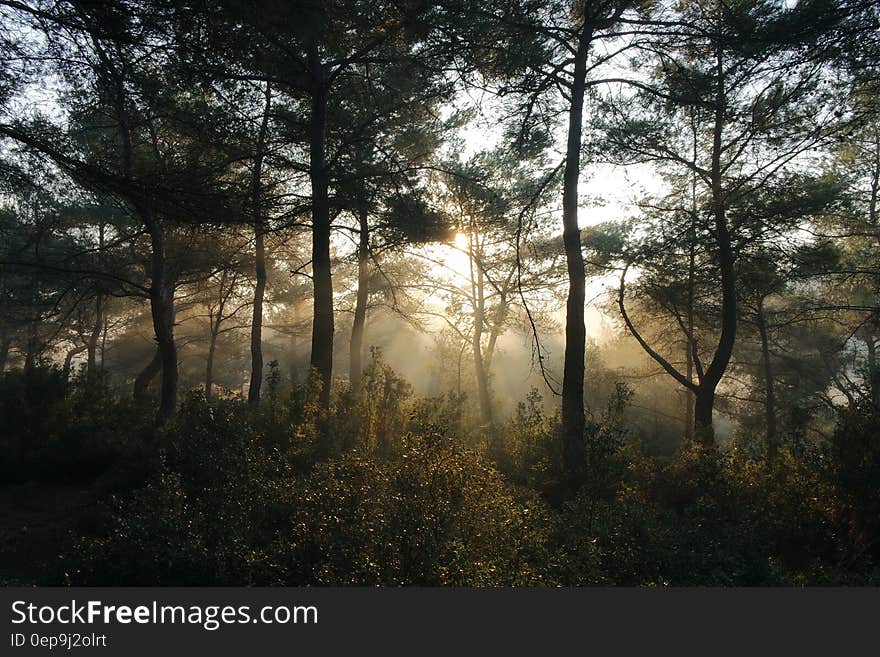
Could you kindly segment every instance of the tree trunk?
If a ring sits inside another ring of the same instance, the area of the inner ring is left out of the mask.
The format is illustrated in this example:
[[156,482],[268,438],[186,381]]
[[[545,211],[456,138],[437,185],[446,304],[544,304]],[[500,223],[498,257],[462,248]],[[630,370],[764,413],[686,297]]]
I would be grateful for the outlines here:
[[210,336],[209,348],[206,363],[206,369],[204,389],[205,397],[210,400],[213,394],[213,372],[217,335],[216,331],[212,330]]
[[106,343],[109,325],[108,318],[108,314],[105,310],[101,337],[100,358],[100,363],[99,370],[102,374],[105,370]]
[[253,405],[259,404],[263,374],[262,337],[263,303],[266,284],[266,272],[264,238],[262,227],[258,225],[255,229],[255,266],[256,280],[254,294],[251,333],[251,374],[248,392],[248,402]]
[[263,305],[266,284],[266,268],[264,236],[265,232],[264,220],[262,212],[262,169],[271,103],[271,86],[267,83],[265,91],[265,107],[258,135],[252,182],[252,201],[254,216],[255,254],[255,284],[251,331],[251,374],[248,393],[248,402],[253,405],[259,404],[263,377],[262,333]]
[[68,351],[65,357],[62,370],[62,377],[65,383],[69,381],[72,364],[72,359],[77,355],[87,349],[87,346],[80,346]]
[[761,344],[761,352],[762,372],[764,379],[765,395],[766,441],[767,457],[771,460],[775,458],[777,451],[777,428],[775,406],[775,386],[774,382],[766,321],[763,304],[763,299],[759,299],[757,310],[757,323]]
[[476,248],[479,248],[479,239],[475,234],[473,225],[468,232],[468,249],[471,285],[471,298],[474,326],[472,337],[472,350],[481,420],[483,424],[491,426],[493,421],[487,369],[483,357],[482,338],[485,321],[485,298],[483,270],[480,265],[474,266],[477,255],[475,251],[475,241],[477,241]]
[[876,227],[878,223],[878,200],[880,200],[880,131],[875,130],[874,137],[873,168],[872,166],[868,208],[869,214],[868,220],[871,225]]
[[[688,280],[686,314],[687,327],[686,346],[686,378],[689,383],[693,383],[694,378],[695,360],[694,354],[695,350],[694,333],[695,312],[694,308],[695,298],[696,250],[696,222],[698,210],[697,197],[697,175],[693,172],[691,180],[691,208],[690,223],[688,233],[689,252],[688,259]],[[695,399],[694,393],[690,386],[684,386],[685,400],[685,436],[688,444],[693,442],[695,435],[694,431]],[[697,162],[698,152],[698,144],[696,126],[692,123],[694,130],[693,153],[693,161]]]
[[[95,321],[86,345],[87,351],[87,374],[90,379],[96,375],[97,357],[97,351],[99,339],[103,328],[105,311],[104,306],[104,295],[100,290],[96,296],[95,305]],[[99,225],[99,259],[103,265],[104,257],[105,235],[105,226],[103,222]]]
[[360,234],[358,252],[358,283],[356,301],[350,344],[350,383],[352,392],[356,395],[360,392],[363,368],[362,360],[367,304],[369,296],[369,234],[368,213],[366,208],[362,208],[359,214]]
[[563,184],[563,238],[569,284],[566,313],[564,368],[562,392],[562,414],[564,449],[564,466],[569,475],[576,476],[583,463],[585,418],[584,414],[585,326],[585,271],[578,220],[578,189],[587,57],[592,33],[584,26],[579,38],[572,81],[566,154]]
[[491,373],[491,368],[497,344],[497,340],[500,335],[509,310],[509,303],[505,294],[500,295],[498,308],[493,321],[484,353],[484,363],[486,371]]
[[481,343],[482,337],[482,325],[479,330],[475,329],[472,344],[478,392],[478,397],[482,422],[486,425],[493,425],[493,419],[488,374],[483,360]]
[[[876,231],[880,221],[880,211],[878,211],[878,202],[880,202],[880,130],[875,129],[873,136],[873,157],[868,208],[869,212],[868,221],[871,226],[875,228],[875,234],[878,239],[878,247],[880,247],[880,232]],[[880,409],[880,368],[877,361],[875,335],[878,323],[876,317],[872,321],[865,325],[864,336],[868,352],[868,378],[872,403],[875,409]]]
[[[685,436],[688,443],[692,442],[694,438],[694,423],[695,401],[694,394],[691,389],[685,386],[683,389],[685,396]],[[694,362],[692,346],[692,339],[689,337],[686,347],[686,377],[689,382],[693,382],[694,366]],[[688,325],[692,336],[692,325],[693,315],[689,312],[688,321]]]
[[25,373],[29,375],[36,369],[39,348],[38,321],[31,321],[28,325],[28,335],[26,345],[26,349],[24,369]]
[[7,361],[11,344],[11,340],[8,329],[4,325],[0,334],[0,373],[4,372]]
[[867,349],[867,376],[871,400],[876,409],[880,409],[880,366],[878,366],[877,349],[875,338],[873,333],[867,326],[863,332],[863,335]]
[[310,365],[320,379],[319,403],[325,409],[329,409],[332,378],[332,361],[334,329],[331,264],[330,255],[330,213],[328,192],[329,182],[326,161],[326,146],[325,141],[327,116],[326,112],[327,90],[324,69],[318,58],[317,45],[313,43],[310,55],[310,66],[313,78],[310,148],[310,178],[312,197],[312,245],[313,301],[314,307]]
[[291,314],[290,335],[289,349],[290,357],[290,362],[289,366],[291,382],[296,385],[299,380],[297,368],[297,354],[299,350],[298,321],[298,309],[296,301],[291,304],[290,310]]
[[709,445],[714,444],[714,434],[712,430],[714,400],[715,396],[715,387],[700,386],[697,390],[694,402],[694,411],[695,439]]
[[87,373],[89,377],[95,376],[97,367],[97,354],[98,344],[104,324],[104,311],[103,307],[104,301],[103,294],[99,293],[96,298],[95,321],[86,346],[87,354]]
[[162,366],[161,354],[157,348],[151,360],[145,367],[136,377],[133,386],[133,397],[136,401],[146,399],[148,386],[160,371]]
[[217,340],[224,317],[224,312],[227,296],[231,292],[231,288],[234,287],[234,278],[229,290],[225,289],[228,277],[228,270],[224,269],[221,274],[216,315],[210,315],[210,325],[209,348],[206,363],[206,370],[204,391],[206,399],[211,399],[213,392],[213,371]]
[[498,303],[491,324],[491,328],[486,348],[484,352],[484,361],[487,372],[491,373],[491,368],[497,344],[497,340],[502,332],[508,316],[510,306],[508,296],[516,269],[514,268],[505,281],[498,295]]
[[[136,192],[130,198],[150,236],[151,242],[150,267],[150,305],[158,355],[161,365],[161,380],[160,403],[156,418],[159,425],[166,423],[175,413],[178,381],[176,346],[174,340],[174,283],[168,276],[166,258],[164,229],[160,220],[156,217],[148,199]],[[134,179],[134,162],[132,140],[132,132],[126,107],[126,94],[124,82],[118,78],[114,80],[116,88],[115,109],[120,131],[124,174],[127,179]]]
[[716,101],[713,131],[713,142],[710,174],[715,235],[717,242],[717,255],[721,278],[722,305],[721,312],[721,330],[717,348],[701,382],[697,397],[695,413],[695,430],[697,439],[711,446],[715,442],[712,420],[715,391],[723,376],[732,355],[737,327],[737,307],[735,273],[735,257],[726,216],[726,200],[722,186],[721,156],[723,147],[722,140],[725,107],[724,76],[722,55],[719,50],[716,54]]
[[165,254],[165,236],[161,224],[152,216],[145,222],[151,237],[152,250],[151,259],[151,285],[150,289],[151,311],[158,350],[162,368],[160,398],[157,420],[158,425],[165,424],[176,412],[178,374],[177,369],[177,353],[174,338],[174,282],[168,278]]

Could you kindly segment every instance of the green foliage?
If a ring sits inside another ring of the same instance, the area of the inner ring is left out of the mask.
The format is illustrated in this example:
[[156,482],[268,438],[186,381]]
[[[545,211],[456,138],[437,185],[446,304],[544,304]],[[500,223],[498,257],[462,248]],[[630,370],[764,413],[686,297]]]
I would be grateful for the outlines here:
[[364,372],[362,382],[363,392],[359,400],[359,412],[360,424],[358,438],[359,444],[368,450],[374,450],[381,454],[387,453],[392,449],[394,438],[399,437],[406,422],[404,405],[412,395],[412,390],[409,384],[395,374],[391,368],[382,362],[379,352],[374,350],[372,361]]
[[689,585],[798,585],[808,583],[850,583],[854,573],[841,565],[845,550],[834,492],[814,463],[783,451],[772,464],[745,459],[738,452],[725,455],[694,445],[664,467],[649,462],[633,463],[615,498],[609,500],[582,493],[563,507],[564,549],[571,552],[570,561],[578,565],[587,556],[588,572],[601,572],[609,583],[620,585],[678,586]]
[[298,476],[278,448],[262,444],[246,405],[236,401],[208,401],[196,394],[186,401],[174,422],[161,431],[162,464],[149,485],[113,505],[109,532],[77,541],[72,580],[90,584],[443,584],[476,585],[526,584],[539,582],[545,538],[543,505],[531,495],[521,499],[482,458],[437,435],[395,435],[396,453],[377,459],[368,445],[316,463],[308,475]]
[[276,447],[261,444],[252,427],[250,410],[243,402],[223,400],[208,402],[196,393],[185,401],[176,419],[162,430],[159,440],[161,462],[150,482],[131,496],[113,500],[109,533],[81,539],[76,546],[78,567],[71,570],[73,580],[87,583],[188,584],[261,582],[274,584],[276,565],[269,550],[291,512],[293,496],[291,467]]
[[141,409],[130,400],[117,397],[103,380],[82,375],[67,383],[61,371],[51,367],[38,367],[31,371],[11,370],[0,376],[0,479],[8,481],[48,478],[92,478],[104,472],[149,438],[152,409]]
[[[502,470],[517,483],[539,491],[548,499],[558,501],[568,493],[569,479],[564,472],[560,422],[558,416],[547,416],[540,393],[533,388],[525,401],[518,405],[515,417],[507,423],[502,432],[502,450],[497,459]],[[622,415],[633,393],[623,384],[618,384],[608,401],[605,411],[587,423],[584,439],[586,460],[580,484],[594,496],[612,496],[625,467],[623,456],[626,434]]]
[[429,440],[414,436],[406,439],[399,455],[392,459],[377,461],[358,451],[319,466],[302,487],[301,510],[292,538],[295,551],[309,567],[303,581],[321,584],[405,584],[489,586],[539,583],[546,532],[543,507],[537,499],[518,500],[496,471],[480,458],[444,441]]
[[503,469],[517,483],[549,495],[562,484],[563,479],[561,470],[562,458],[562,448],[558,418],[548,416],[544,411],[542,397],[537,389],[532,388],[526,400],[518,404],[515,417],[508,422],[503,432],[505,452],[500,459]]
[[841,411],[840,421],[828,446],[826,455],[829,466],[831,479],[848,511],[847,520],[848,541],[854,546],[846,559],[856,561],[867,559],[880,564],[880,411],[871,404],[865,403],[859,406]]
[[[5,375],[2,385],[19,407],[18,417],[4,406],[18,436],[33,436],[45,428],[53,440],[28,452],[34,471],[47,476],[65,454],[83,460],[90,451],[65,452],[60,445],[78,435],[100,437],[113,457],[102,465],[89,494],[100,500],[72,519],[71,541],[58,562],[47,564],[39,575],[45,583],[195,585],[636,585],[640,586],[862,584],[880,581],[877,548],[878,528],[877,414],[869,405],[844,410],[832,439],[822,445],[785,439],[772,461],[735,443],[726,452],[693,444],[667,460],[647,457],[630,437],[624,419],[632,392],[620,385],[588,427],[583,484],[573,495],[563,485],[558,417],[548,414],[534,389],[511,420],[497,429],[498,451],[472,441],[456,395],[414,400],[410,387],[377,357],[373,359],[358,398],[339,396],[329,415],[317,413],[310,399],[319,388],[294,389],[288,398],[268,396],[257,410],[241,399],[205,399],[201,392],[188,395],[174,420],[156,432],[131,419],[152,415],[114,397],[101,381],[83,378],[61,387],[51,369],[33,373],[30,386],[16,373]],[[351,431],[320,451],[313,439],[326,431]]]

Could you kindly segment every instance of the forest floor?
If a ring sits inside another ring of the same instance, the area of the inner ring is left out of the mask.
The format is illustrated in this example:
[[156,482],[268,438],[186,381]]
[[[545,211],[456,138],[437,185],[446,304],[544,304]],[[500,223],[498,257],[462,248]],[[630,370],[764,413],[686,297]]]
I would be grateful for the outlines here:
[[32,482],[10,484],[0,487],[0,585],[31,585],[45,580],[48,573],[54,572],[58,567],[60,553],[68,538],[70,531],[95,503],[95,496],[90,482]]

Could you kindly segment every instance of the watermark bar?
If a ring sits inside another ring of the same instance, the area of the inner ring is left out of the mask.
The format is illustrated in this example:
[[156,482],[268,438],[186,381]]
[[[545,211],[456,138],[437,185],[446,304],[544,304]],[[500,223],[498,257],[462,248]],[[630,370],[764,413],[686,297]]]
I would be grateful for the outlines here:
[[644,655],[647,651],[674,654],[863,654],[876,641],[876,621],[880,600],[879,589],[556,589],[300,588],[254,589],[232,588],[0,588],[3,610],[3,655],[45,654],[144,655],[208,654],[217,655],[265,654],[332,655],[381,650],[383,654],[553,654],[574,649],[580,654],[609,655]]

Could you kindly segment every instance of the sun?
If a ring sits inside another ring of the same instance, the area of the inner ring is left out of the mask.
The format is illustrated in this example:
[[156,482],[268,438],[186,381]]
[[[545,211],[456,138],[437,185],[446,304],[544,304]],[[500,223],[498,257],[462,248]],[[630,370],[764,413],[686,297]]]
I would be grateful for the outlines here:
[[463,232],[456,232],[454,238],[454,243],[455,247],[462,250],[466,250],[468,247],[468,235]]

